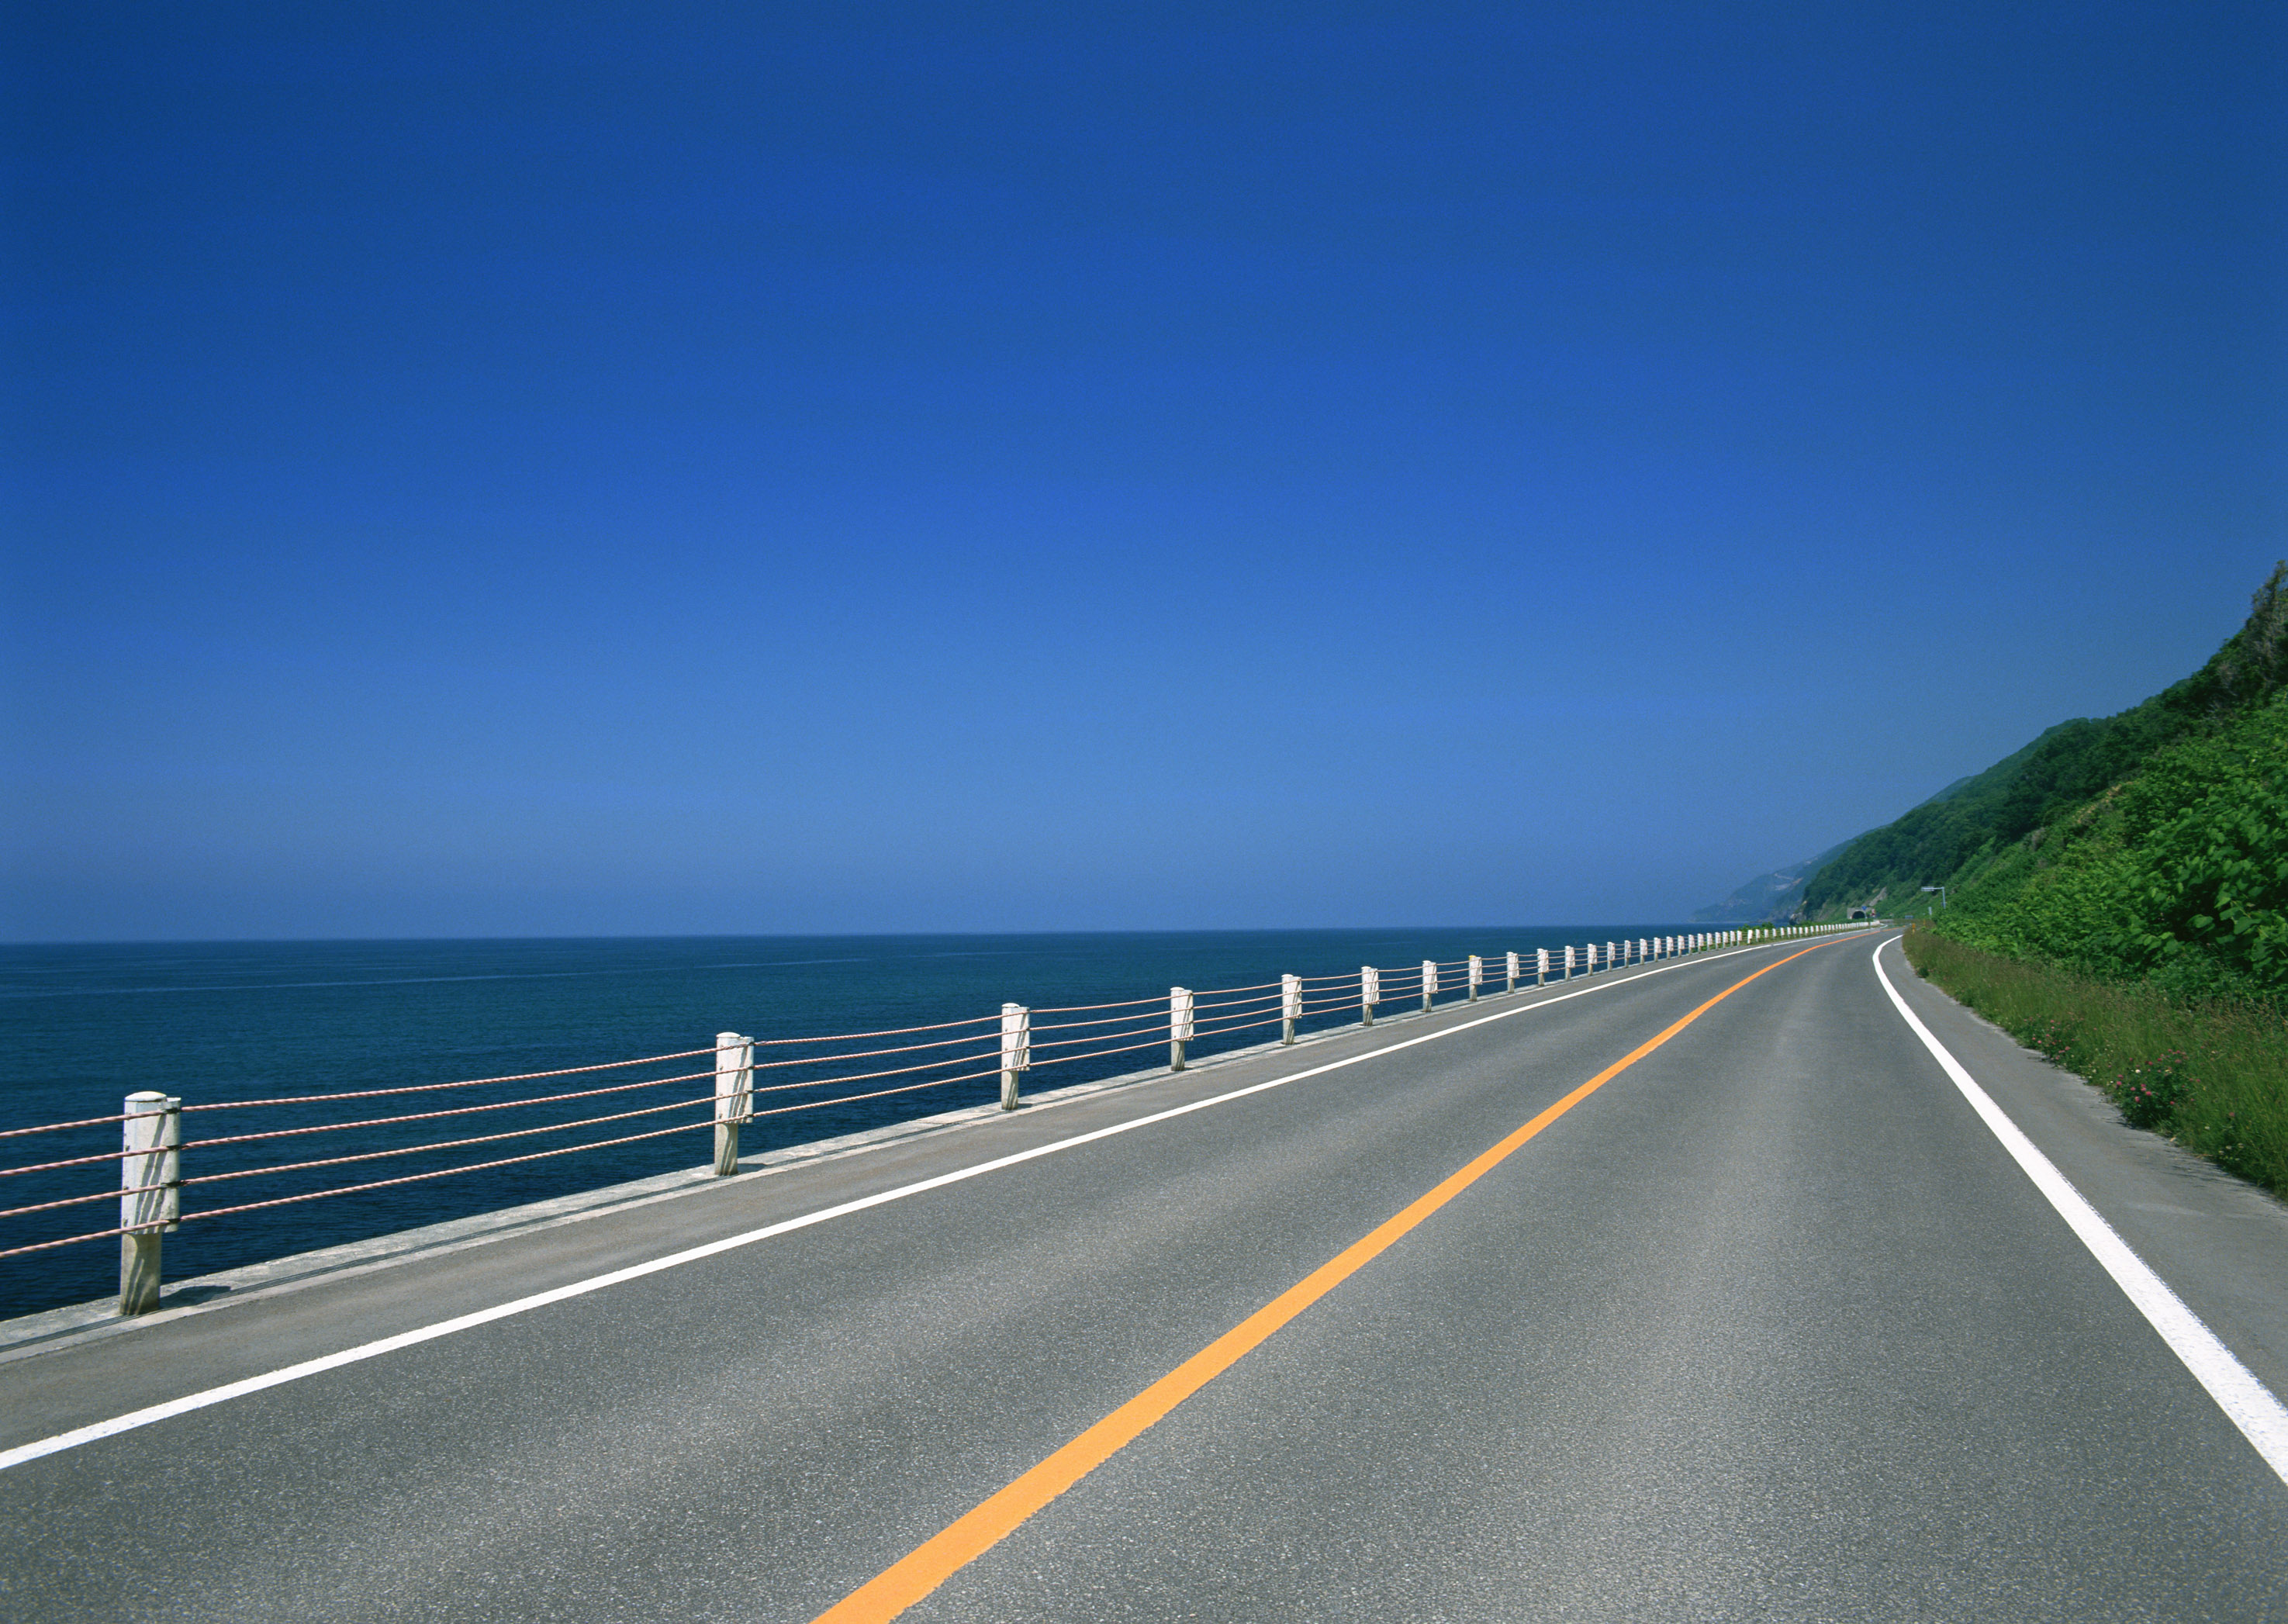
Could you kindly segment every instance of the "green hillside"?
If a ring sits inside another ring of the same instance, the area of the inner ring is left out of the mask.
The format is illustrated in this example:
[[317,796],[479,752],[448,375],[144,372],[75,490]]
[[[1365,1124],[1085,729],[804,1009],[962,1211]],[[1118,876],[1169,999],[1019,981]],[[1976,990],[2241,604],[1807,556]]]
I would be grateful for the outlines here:
[[2181,994],[2276,996],[2288,992],[2288,566],[2281,566],[2256,593],[2250,620],[2198,672],[2131,709],[2109,718],[2064,722],[2002,762],[1849,844],[1814,876],[1803,893],[1806,917],[1831,920],[1869,902],[1895,916],[1921,911],[1920,886],[1945,884],[1951,894],[1942,933],[2012,958],[2046,962],[2105,979],[2152,981]]

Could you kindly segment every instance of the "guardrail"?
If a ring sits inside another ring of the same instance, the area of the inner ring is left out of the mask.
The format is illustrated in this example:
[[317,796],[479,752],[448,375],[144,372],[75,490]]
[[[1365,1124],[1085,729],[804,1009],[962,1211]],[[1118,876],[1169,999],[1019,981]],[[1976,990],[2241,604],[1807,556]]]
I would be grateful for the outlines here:
[[[0,1178],[118,1165],[118,1186],[0,1210],[4,1221],[117,1199],[117,1225],[0,1248],[2,1258],[118,1237],[121,1244],[120,1312],[132,1316],[155,1308],[160,1297],[163,1235],[190,1223],[558,1158],[675,1134],[712,1130],[716,1175],[738,1171],[740,1127],[749,1121],[997,1079],[1002,1108],[1017,1109],[1025,1073],[1168,1045],[1170,1071],[1183,1071],[1195,1042],[1279,1027],[1281,1043],[1292,1044],[1303,1022],[1356,1008],[1360,1025],[1371,1027],[1383,1003],[1418,1000],[1426,1014],[1442,994],[1475,1002],[1496,978],[1504,991],[1735,944],[1873,928],[1873,921],[1635,939],[1441,961],[1212,989],[1172,988],[1168,995],[1044,1009],[1007,1002],[997,1014],[878,1031],[764,1040],[727,1030],[710,1047],[558,1069],[397,1087],[194,1103],[152,1089],[128,1094],[122,1113],[0,1131],[0,1141],[119,1124],[122,1148],[0,1168]],[[222,1193],[216,1186],[475,1151],[477,1157],[419,1170],[183,1210],[184,1191]],[[312,1106],[489,1089],[518,1096],[321,1121],[306,1121]],[[252,1111],[285,1114],[286,1124],[184,1139],[184,1118]],[[317,1157],[298,1154],[305,1140],[354,1130],[392,1142]],[[607,1136],[497,1156],[481,1150],[600,1128]],[[438,1137],[425,1125],[474,1118],[490,1130]],[[513,1086],[573,1077],[594,1085],[535,1093]],[[531,1120],[572,1102],[590,1102],[567,1120]],[[663,1103],[637,1099],[661,1089],[678,1092]],[[668,1074],[625,1077],[652,1067]]]

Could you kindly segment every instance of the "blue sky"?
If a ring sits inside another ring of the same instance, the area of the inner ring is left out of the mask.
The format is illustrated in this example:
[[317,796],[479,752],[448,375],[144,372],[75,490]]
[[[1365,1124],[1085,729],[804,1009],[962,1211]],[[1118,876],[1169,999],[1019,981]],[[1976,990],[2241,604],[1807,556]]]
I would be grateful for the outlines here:
[[2266,5],[1848,6],[115,6],[33,13],[11,74],[2,935],[13,939],[1259,927],[1676,918],[1749,876],[1880,822],[2062,718],[2122,709],[2205,659],[2288,541],[2284,483],[2284,12]]

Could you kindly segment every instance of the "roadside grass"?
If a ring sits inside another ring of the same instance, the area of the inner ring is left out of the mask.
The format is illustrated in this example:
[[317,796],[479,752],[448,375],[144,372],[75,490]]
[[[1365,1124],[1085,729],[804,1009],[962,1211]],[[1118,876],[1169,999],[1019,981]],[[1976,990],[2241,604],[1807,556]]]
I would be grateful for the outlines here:
[[2109,984],[2053,967],[2007,958],[1914,927],[1904,936],[1903,949],[1917,972],[2061,1066],[2090,1081],[2110,1098],[2131,1125],[2152,1129],[2278,1196],[2288,1198],[2288,1012],[2265,1002],[2177,1000],[2147,986]]

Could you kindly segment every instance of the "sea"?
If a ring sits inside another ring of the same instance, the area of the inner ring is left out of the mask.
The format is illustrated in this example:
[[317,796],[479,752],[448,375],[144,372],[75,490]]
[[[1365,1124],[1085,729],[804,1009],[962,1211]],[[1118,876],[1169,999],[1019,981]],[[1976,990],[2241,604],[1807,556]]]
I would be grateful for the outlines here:
[[[1275,988],[1281,974],[1355,978],[1362,964],[1394,971],[1482,954],[1496,989],[1504,953],[1686,931],[1673,923],[1593,925],[1139,933],[322,941],[0,946],[0,1131],[119,1114],[126,1093],[154,1089],[185,1101],[183,1176],[185,1222],[163,1242],[170,1281],[711,1162],[711,1078],[528,1107],[522,1098],[710,1071],[713,1055],[565,1078],[351,1100],[333,1096],[704,1050],[726,1030],[762,1040],[757,1059],[836,1050],[769,1042],[993,1018],[1011,1001],[1038,1010],[1148,1000],[1135,1008],[1035,1018],[1107,1022],[1104,1032],[1144,1041],[1026,1073],[1031,1091],[1165,1066],[1166,997],[1172,986],[1198,989],[1205,1029],[1217,989]],[[17,1250],[117,1224],[117,1162],[44,1165],[118,1150],[118,1122],[0,1139],[0,1208],[42,1208],[0,1218],[0,1318],[115,1295],[117,1239]],[[771,1097],[804,1107],[746,1123],[743,1156],[997,1099],[997,1077],[821,1105],[809,1104],[907,1083],[908,1077]],[[392,1184],[383,1181],[679,1124],[688,1129],[590,1150]],[[551,1127],[569,1111],[621,1119],[570,1133],[542,1132],[450,1151],[426,1148],[448,1139]],[[1276,1026],[1198,1035],[1192,1057],[1276,1038]],[[1355,1002],[1308,1016],[1305,1032],[1356,1022]],[[202,1105],[314,1097],[301,1105],[202,1113]],[[946,1037],[925,1034],[838,1046],[849,1052]],[[845,1074],[910,1062],[910,1056],[845,1062]],[[288,1128],[320,1130],[220,1145],[211,1141]],[[417,1113],[475,1103],[489,1111],[434,1120]],[[323,1199],[288,1200],[354,1183],[381,1186]],[[335,1166],[273,1172],[288,1162],[338,1158]],[[1419,1005],[1411,993],[1383,1006],[1386,1017]],[[965,1041],[997,1028],[997,1021],[949,1031]],[[200,1221],[198,1211],[279,1201]],[[683,1109],[630,1118],[661,1098]]]

